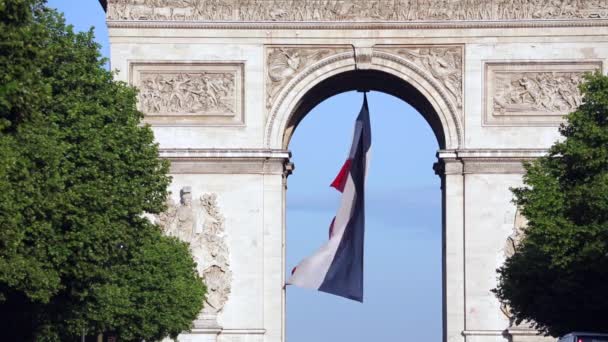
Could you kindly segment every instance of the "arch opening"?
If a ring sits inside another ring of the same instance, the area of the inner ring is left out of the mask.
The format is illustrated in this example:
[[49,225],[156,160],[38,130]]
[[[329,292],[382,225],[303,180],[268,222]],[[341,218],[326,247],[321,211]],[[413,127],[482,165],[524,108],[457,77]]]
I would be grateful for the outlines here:
[[[387,93],[374,91],[368,95],[372,125],[372,159],[366,187],[365,300],[363,305],[336,297],[292,287],[287,291],[286,330],[287,341],[375,340],[398,340],[403,326],[426,328],[410,334],[411,339],[441,340],[443,331],[442,298],[442,207],[440,181],[431,168],[436,159],[434,153],[438,146],[437,137],[418,111],[402,99]],[[299,116],[298,127],[289,146],[293,153],[292,161],[296,164],[296,172],[289,177],[286,193],[286,274],[300,261],[326,241],[329,223],[336,212],[340,194],[327,186],[343,162],[351,142],[352,125],[361,105],[362,94],[330,88],[338,94],[297,109],[304,112]],[[384,317],[380,323],[390,325],[381,332],[366,326],[348,326],[350,321],[364,321],[374,323],[377,317]],[[399,313],[403,307],[416,307],[415,313]],[[384,315],[388,312],[394,313],[388,320]],[[312,315],[310,307],[319,312]],[[407,154],[407,158],[394,157]],[[310,331],[311,326],[319,328]]]
[[307,91],[299,98],[287,120],[283,135],[282,144],[283,148],[287,148],[295,130],[298,125],[306,115],[310,111],[321,102],[335,95],[354,90],[363,91],[377,91],[397,97],[412,106],[426,121],[433,131],[440,149],[445,149],[454,144],[449,141],[450,128],[445,119],[442,121],[441,117],[426,95],[411,83],[395,75],[385,71],[371,69],[369,70],[350,70],[338,73],[320,81]]

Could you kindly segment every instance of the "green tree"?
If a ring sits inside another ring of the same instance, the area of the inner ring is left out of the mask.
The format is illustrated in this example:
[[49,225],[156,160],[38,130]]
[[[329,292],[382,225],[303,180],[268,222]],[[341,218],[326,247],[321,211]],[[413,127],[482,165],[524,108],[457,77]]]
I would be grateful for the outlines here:
[[154,340],[186,330],[203,306],[205,289],[187,245],[173,238],[164,237],[159,228],[143,217],[143,213],[158,213],[163,210],[169,182],[167,163],[160,160],[151,129],[141,124],[142,114],[136,110],[136,91],[124,83],[113,81],[113,73],[106,71],[92,32],[75,33],[60,14],[46,7],[44,0],[0,0],[0,325],[4,341],[72,341],[84,331],[91,335],[105,331],[114,331],[125,341]]
[[529,222],[523,239],[513,256],[498,270],[499,280],[495,293],[502,302],[510,306],[515,322],[519,324],[526,321],[533,322],[536,328],[549,335],[558,336],[574,330],[583,331],[608,331],[608,111],[608,77],[595,73],[587,76],[581,88],[584,97],[583,104],[574,112],[567,116],[567,122],[559,128],[564,139],[551,147],[547,155],[526,165],[525,186],[513,190],[516,202]]

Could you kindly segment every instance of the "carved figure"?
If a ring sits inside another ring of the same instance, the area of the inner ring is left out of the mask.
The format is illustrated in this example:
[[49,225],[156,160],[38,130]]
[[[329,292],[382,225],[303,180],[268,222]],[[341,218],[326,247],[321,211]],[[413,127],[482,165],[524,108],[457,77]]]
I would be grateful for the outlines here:
[[197,72],[199,73],[145,73],[141,74],[139,101],[142,111],[148,114],[174,113],[183,114],[220,115],[234,115],[236,111],[236,92],[235,75],[230,73]]
[[178,206],[176,211],[177,227],[177,237],[181,240],[187,242],[193,242],[195,235],[196,230],[195,225],[197,224],[194,210],[192,206],[192,196],[190,187],[184,187],[180,192],[180,206]]

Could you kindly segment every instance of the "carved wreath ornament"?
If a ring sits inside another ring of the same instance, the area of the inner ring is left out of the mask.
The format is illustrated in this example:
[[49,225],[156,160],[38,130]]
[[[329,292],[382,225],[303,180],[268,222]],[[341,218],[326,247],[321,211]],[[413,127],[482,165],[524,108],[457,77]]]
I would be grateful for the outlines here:
[[224,218],[219,211],[216,194],[204,194],[193,204],[191,187],[183,187],[180,192],[180,203],[176,204],[169,196],[167,200],[167,211],[156,216],[156,220],[163,230],[164,234],[176,237],[181,240],[188,243],[197,263],[198,272],[202,276],[207,287],[207,298],[202,314],[216,316],[223,308],[228,299],[231,289],[232,274],[230,269],[229,252],[225,239]]

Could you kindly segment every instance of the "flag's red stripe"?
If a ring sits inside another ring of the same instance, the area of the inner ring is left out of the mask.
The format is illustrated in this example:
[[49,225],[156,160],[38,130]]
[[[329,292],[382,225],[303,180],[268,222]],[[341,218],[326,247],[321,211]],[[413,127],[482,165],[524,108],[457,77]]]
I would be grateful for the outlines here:
[[348,159],[344,164],[335,179],[331,184],[331,187],[335,187],[338,191],[343,192],[348,176],[351,167],[352,161],[351,159]]

